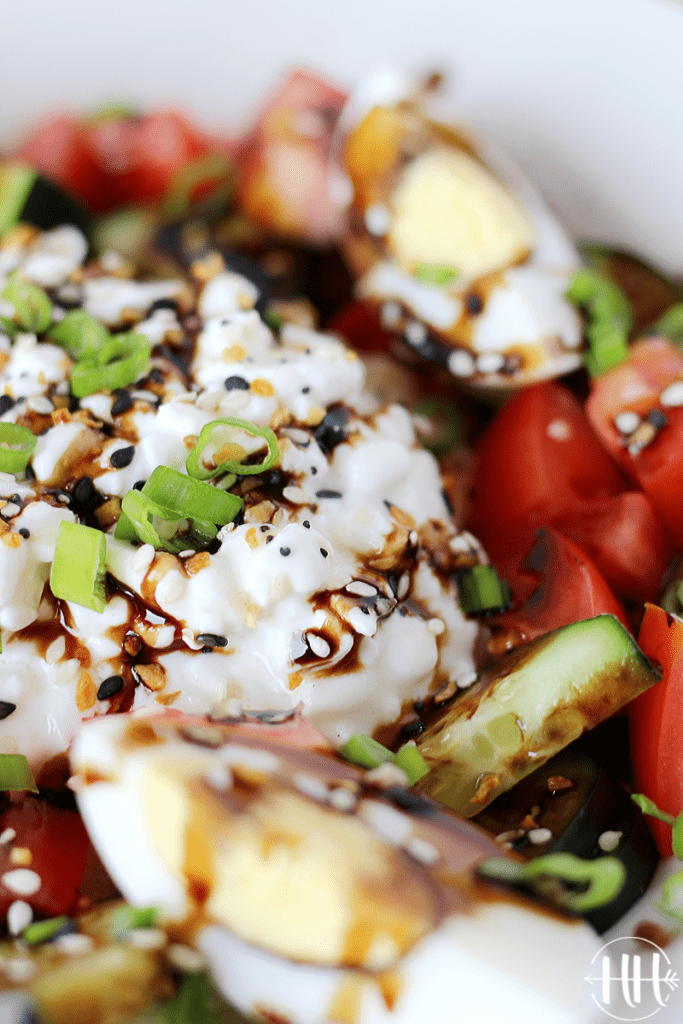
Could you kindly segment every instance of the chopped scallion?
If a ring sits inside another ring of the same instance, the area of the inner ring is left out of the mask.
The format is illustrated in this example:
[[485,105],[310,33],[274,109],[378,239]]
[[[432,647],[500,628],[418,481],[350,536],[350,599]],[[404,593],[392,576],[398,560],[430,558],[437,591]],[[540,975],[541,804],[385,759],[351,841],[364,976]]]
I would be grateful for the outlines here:
[[421,754],[418,750],[414,741],[409,741],[400,748],[393,759],[396,766],[403,770],[407,776],[409,784],[413,785],[420,779],[426,775],[430,770]]
[[609,904],[620,893],[626,878],[626,869],[623,863],[615,857],[604,856],[591,860],[585,860],[569,853],[554,853],[538,857],[524,864],[520,864],[506,858],[491,858],[480,863],[477,870],[482,876],[510,884],[533,883],[544,877],[555,878],[572,886],[588,884],[586,891],[566,892],[562,901],[571,910],[579,914],[584,914]]
[[458,586],[461,609],[466,614],[472,614],[502,610],[509,606],[510,600],[510,592],[507,582],[499,578],[495,569],[492,565],[485,565],[479,564],[461,571],[458,576]]
[[202,481],[165,466],[158,466],[152,473],[140,492],[146,495],[153,501],[177,512],[177,518],[186,517],[220,525],[224,525],[233,520],[243,506],[243,500],[239,497]]
[[394,755],[389,749],[365,734],[354,733],[338,752],[345,760],[364,768],[373,769],[385,762],[394,760]]
[[649,336],[657,335],[662,336],[679,345],[683,343],[683,302],[679,302],[670,307],[655,321],[648,326],[643,333]]
[[14,423],[0,423],[0,471],[5,473],[16,474],[25,469],[36,446],[37,438],[28,428]]
[[101,390],[111,390],[127,386],[143,376],[148,366],[151,350],[150,342],[144,335],[132,332],[110,338],[95,354],[90,352],[76,363],[72,370],[70,379],[72,394],[77,398],[82,398]]
[[59,528],[50,574],[50,587],[55,597],[67,600],[101,613],[106,605],[105,570],[106,543],[104,534],[99,530],[75,523],[62,521]]
[[111,924],[111,929],[114,936],[120,938],[132,929],[153,927],[157,923],[158,911],[156,907],[135,907],[125,903],[115,911]]
[[54,325],[50,333],[50,340],[65,348],[68,353],[73,359],[94,358],[96,353],[111,339],[111,335],[107,328],[84,309],[74,309],[66,314],[62,320]]
[[0,754],[0,791],[24,790],[38,793],[38,788],[26,756],[19,754]]
[[[216,537],[217,531],[215,524],[198,519],[192,519],[192,523],[187,522],[190,517],[180,514],[176,509],[166,507],[155,501],[142,491],[131,490],[124,497],[122,503],[122,512],[115,531],[115,538],[122,540],[134,540],[151,544],[156,550],[164,550],[176,553],[186,548],[196,548],[205,547]],[[171,524],[163,528],[162,524]]]
[[426,283],[438,286],[445,286],[451,283],[459,277],[459,273],[455,268],[445,265],[420,263],[415,268],[413,272],[413,276]]
[[34,946],[50,940],[68,930],[72,930],[73,926],[71,919],[66,914],[61,916],[41,921],[33,922],[26,927],[21,934],[22,939],[28,946]]
[[44,332],[49,326],[52,320],[52,303],[44,290],[32,282],[22,277],[20,271],[16,270],[11,274],[5,287],[0,294],[0,298],[12,304],[14,311],[13,321],[22,330],[38,334]]
[[[187,473],[196,479],[206,480],[224,473],[247,475],[265,472],[273,466],[279,456],[277,439],[270,427],[260,427],[250,422],[232,418],[222,418],[210,422],[201,431],[197,442],[187,457],[186,464]],[[265,446],[267,451],[262,460],[254,464],[245,464],[244,460],[256,452],[260,452]]]
[[604,274],[595,269],[581,268],[575,272],[565,293],[567,299],[585,310],[588,318],[586,333],[590,348],[585,355],[586,366],[591,376],[596,376],[625,360],[628,354],[628,337],[632,324],[632,311],[629,301],[618,286]]

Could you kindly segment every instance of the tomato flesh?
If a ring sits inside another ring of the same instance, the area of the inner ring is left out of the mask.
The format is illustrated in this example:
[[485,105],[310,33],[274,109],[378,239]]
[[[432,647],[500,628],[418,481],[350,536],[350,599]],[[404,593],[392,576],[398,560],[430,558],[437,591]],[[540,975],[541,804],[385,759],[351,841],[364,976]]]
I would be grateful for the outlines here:
[[[634,789],[652,799],[660,809],[676,816],[683,810],[683,763],[680,756],[683,746],[683,621],[648,603],[638,637],[638,643],[646,655],[662,666],[663,680],[641,695],[629,705],[629,716]],[[660,853],[664,856],[672,856],[671,827],[655,819],[647,818]]]

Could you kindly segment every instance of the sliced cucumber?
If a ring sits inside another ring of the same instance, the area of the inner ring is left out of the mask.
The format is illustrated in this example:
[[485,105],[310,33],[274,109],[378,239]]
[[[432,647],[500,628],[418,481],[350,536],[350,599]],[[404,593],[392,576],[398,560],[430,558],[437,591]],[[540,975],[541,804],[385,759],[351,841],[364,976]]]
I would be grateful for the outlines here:
[[613,615],[602,615],[555,630],[513,651],[493,667],[484,671],[473,685],[446,708],[442,716],[417,739],[418,748],[431,771],[417,784],[421,790],[467,817],[473,815],[576,738],[617,711],[622,706],[656,682],[659,677],[627,631]]

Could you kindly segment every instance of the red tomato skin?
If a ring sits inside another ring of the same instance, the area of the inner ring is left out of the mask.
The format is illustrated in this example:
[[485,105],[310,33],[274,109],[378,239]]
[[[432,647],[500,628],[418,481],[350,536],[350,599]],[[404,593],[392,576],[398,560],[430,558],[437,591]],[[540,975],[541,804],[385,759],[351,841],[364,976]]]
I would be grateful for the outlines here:
[[392,345],[392,336],[385,331],[375,313],[365,304],[361,302],[352,302],[343,307],[325,326],[326,331],[340,334],[348,344],[357,350],[370,352],[387,351]]
[[[639,696],[628,707],[631,741],[634,791],[643,793],[655,802],[659,809],[676,816],[683,810],[683,666],[683,621],[648,603],[638,637],[639,646],[652,661],[662,666],[663,680]],[[647,820],[660,853],[664,856],[672,856],[671,827],[648,816]]]
[[10,860],[11,850],[16,847],[27,847],[32,855],[30,869],[40,876],[42,884],[38,892],[30,896],[20,897],[0,882],[0,914],[4,917],[10,904],[19,898],[25,899],[37,914],[48,917],[68,913],[74,906],[85,867],[89,844],[88,836],[79,814],[75,811],[57,806],[38,797],[27,795],[23,800],[10,804],[0,817],[0,832],[12,827],[16,833],[16,838],[0,847],[0,875],[17,868]]
[[573,542],[552,528],[542,528],[537,533],[534,545],[514,573],[508,573],[515,599],[524,598],[515,609],[492,618],[491,625],[517,632],[521,642],[526,642],[554,629],[604,613],[613,614],[628,628],[625,610],[595,565]]
[[76,118],[69,114],[59,114],[40,123],[18,149],[17,156],[66,190],[93,211],[98,212],[108,208],[107,179],[88,146],[85,130]]

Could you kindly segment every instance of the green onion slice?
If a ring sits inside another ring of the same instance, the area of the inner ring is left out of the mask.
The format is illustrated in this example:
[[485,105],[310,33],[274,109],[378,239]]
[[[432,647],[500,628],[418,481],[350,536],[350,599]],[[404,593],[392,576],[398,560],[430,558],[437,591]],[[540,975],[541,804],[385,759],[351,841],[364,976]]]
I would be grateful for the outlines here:
[[[270,427],[260,427],[250,422],[232,418],[223,418],[212,421],[201,430],[197,443],[188,455],[186,462],[187,474],[197,479],[206,480],[224,473],[248,475],[264,472],[271,468],[279,457],[278,442]],[[261,462],[247,465],[242,461],[265,447],[267,451]]]
[[626,869],[623,863],[615,857],[605,856],[588,861],[568,853],[555,853],[538,857],[523,865],[504,858],[491,858],[478,864],[478,872],[484,876],[503,882],[514,884],[533,882],[543,877],[551,877],[572,885],[588,883],[587,891],[566,893],[563,901],[568,908],[579,914],[584,914],[610,903],[620,893],[626,878]]
[[440,264],[434,264],[420,263],[415,268],[413,272],[413,276],[426,283],[438,286],[445,286],[456,280],[459,276],[459,271],[452,267]]
[[667,878],[662,884],[660,901],[656,904],[662,912],[676,920],[679,924],[683,924],[683,871],[678,871]]
[[111,339],[111,335],[107,328],[84,309],[76,309],[67,313],[61,321],[54,325],[49,335],[50,340],[63,347],[73,359],[78,360],[85,358],[95,358],[95,354]]
[[68,926],[71,920],[67,915],[62,915],[57,917],[41,921],[33,922],[26,927],[21,934],[22,939],[28,946],[34,946],[48,941]]
[[16,474],[25,469],[36,446],[37,438],[28,428],[14,423],[0,423],[0,471],[12,474]]
[[163,200],[160,215],[162,221],[178,219],[191,207],[198,202],[212,208],[216,206],[224,207],[230,195],[231,183],[229,179],[231,165],[225,157],[219,153],[212,153],[197,158],[182,165],[172,179],[166,195]]
[[510,592],[507,582],[499,578],[495,569],[492,565],[483,565],[479,564],[463,570],[458,575],[458,586],[461,609],[466,614],[504,610],[510,604]]
[[24,790],[38,793],[38,788],[26,756],[19,754],[0,754],[0,791]]
[[642,794],[631,794],[631,798],[641,810],[645,814],[662,821],[668,824],[673,825],[675,821],[675,817],[669,813],[661,811],[651,799]]
[[430,769],[419,751],[414,741],[409,741],[400,748],[394,758],[394,763],[406,773],[409,784],[413,785],[428,773]]
[[157,923],[158,917],[158,910],[154,907],[135,907],[124,903],[115,912],[112,918],[111,926],[112,934],[119,939],[132,929],[153,927]]
[[185,549],[206,547],[217,535],[217,527],[212,523],[193,518],[191,525],[188,516],[184,516],[175,509],[163,506],[141,491],[131,490],[123,497],[121,514],[114,534],[117,539],[149,543],[156,549],[177,553]]
[[598,375],[625,360],[628,354],[628,336],[632,326],[632,312],[630,303],[619,287],[604,274],[595,269],[581,268],[575,272],[565,293],[567,299],[586,311],[588,319],[586,334],[589,344],[589,350],[585,355],[586,366],[592,376]]
[[19,220],[26,201],[33,187],[38,176],[36,171],[28,165],[15,161],[8,161],[0,164],[0,232],[4,231]]
[[140,492],[160,505],[174,510],[179,514],[176,518],[186,517],[220,525],[225,525],[233,520],[243,506],[243,500],[238,496],[165,466],[158,466],[152,473]]
[[78,361],[73,368],[70,377],[72,394],[77,398],[82,398],[101,390],[112,390],[129,385],[145,374],[151,353],[150,341],[144,335],[132,332],[110,338],[96,353],[89,353]]
[[647,326],[643,333],[648,336],[657,335],[664,336],[674,343],[679,345],[683,343],[683,301],[675,304],[668,309],[655,321]]
[[161,1011],[160,1024],[226,1024],[230,1021],[238,1019],[221,1001],[208,977],[202,973],[194,973],[184,978],[174,999],[164,1005]]
[[354,733],[344,745],[337,752],[346,760],[361,767],[372,769],[376,768],[383,763],[389,761],[394,761],[394,755],[389,749],[365,734]]
[[20,271],[16,270],[11,274],[5,287],[0,294],[1,298],[11,303],[15,310],[13,320],[20,329],[38,334],[46,331],[52,320],[52,304],[46,292],[38,286],[22,277]]
[[62,520],[58,531],[55,552],[50,571],[50,587],[55,597],[64,599],[99,612],[103,611],[106,604],[105,575],[105,565],[106,545],[105,536],[100,530]]

